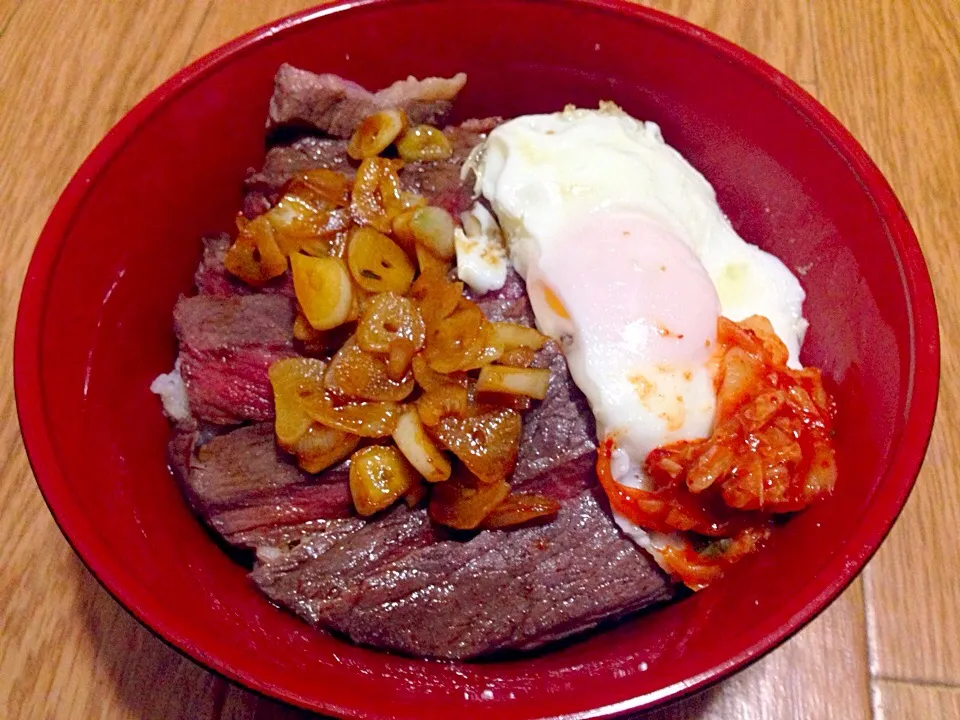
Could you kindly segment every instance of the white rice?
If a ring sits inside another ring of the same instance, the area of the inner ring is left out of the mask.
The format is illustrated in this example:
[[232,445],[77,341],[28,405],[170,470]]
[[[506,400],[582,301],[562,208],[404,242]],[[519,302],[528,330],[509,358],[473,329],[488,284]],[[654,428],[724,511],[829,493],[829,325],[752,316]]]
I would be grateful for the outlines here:
[[180,371],[180,361],[178,357],[173,369],[170,373],[160,375],[150,384],[150,390],[161,398],[165,414],[172,420],[176,422],[186,421],[191,417],[190,408],[185,386]]

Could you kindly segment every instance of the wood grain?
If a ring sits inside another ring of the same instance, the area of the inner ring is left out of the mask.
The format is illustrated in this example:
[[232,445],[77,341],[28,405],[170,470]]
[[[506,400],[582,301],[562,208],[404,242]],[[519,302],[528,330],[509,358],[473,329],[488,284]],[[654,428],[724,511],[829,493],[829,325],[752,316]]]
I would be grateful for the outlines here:
[[774,2],[763,0],[740,0],[734,4],[728,0],[641,0],[641,4],[672,14],[712,31],[756,54],[799,83],[816,82],[809,8],[811,0],[778,0]]
[[328,4],[329,0],[312,2],[308,0],[273,0],[269,2],[244,2],[238,3],[232,0],[210,0],[208,10],[191,49],[193,57],[197,57],[213,49],[238,35],[268,23],[278,18],[309,8]]
[[0,38],[4,34],[11,19],[21,4],[16,0],[2,0],[0,3]]
[[897,681],[881,680],[878,684],[876,711],[876,720],[903,720],[915,718],[925,720],[957,720],[960,716],[960,688],[934,685],[921,685]]
[[[82,566],[57,529],[36,488],[19,439],[10,374],[5,372],[0,390],[0,479],[0,535],[5,539],[0,590],[0,718],[162,718],[211,717],[221,681],[185,659],[148,633],[105,593]],[[4,241],[0,245],[0,364],[11,368],[12,337],[19,287],[32,246],[60,190],[86,154],[113,123],[148,90],[183,64],[206,2],[158,4],[48,2],[22,2],[0,37],[0,157],[4,157],[4,171],[0,175],[0,197],[4,211]]]
[[[960,321],[951,271],[959,257],[951,236],[960,225],[960,141],[955,124],[960,105],[959,6],[947,0],[904,3],[892,0],[779,1],[659,0],[646,3],[709,28],[760,55],[819,96],[861,139],[891,179],[919,232],[934,273],[944,333],[944,377],[950,378],[960,361],[950,337]],[[0,158],[0,202],[5,212],[5,241],[0,244],[0,361],[10,368],[13,326],[19,289],[33,243],[60,190],[88,151],[125,110],[183,64],[242,32],[312,4],[301,0],[238,3],[233,0],[98,1],[86,3],[0,0]],[[824,614],[784,646],[734,678],[698,696],[648,716],[657,720],[866,717],[884,718],[958,718],[957,689],[870,678],[868,656],[877,675],[929,682],[960,683],[960,587],[958,583],[960,502],[950,483],[960,453],[955,434],[941,421],[919,487],[893,535],[867,573],[865,587],[859,580]],[[173,718],[241,720],[291,720],[309,715],[260,697],[208,673],[156,640],[113,601],[79,563],[55,526],[36,489],[20,442],[9,374],[0,381],[0,445],[8,450],[0,461],[0,533],[8,540],[0,564],[0,718]],[[940,417],[957,409],[956,389],[944,383]]]
[[814,21],[818,43],[818,80],[821,99],[858,137],[891,182],[916,229],[932,275],[940,314],[943,367],[937,425],[918,484],[899,522],[865,574],[873,652],[872,668],[881,677],[960,684],[960,499],[956,469],[960,450],[954,419],[960,408],[960,387],[956,383],[960,367],[957,340],[960,323],[956,269],[960,264],[960,245],[956,241],[960,218],[960,135],[955,124],[960,106],[960,5],[950,0],[925,0],[908,3],[884,0],[865,13],[862,2],[846,0],[816,4]]
[[[753,0],[739,2],[736,12],[730,12],[730,3],[723,0],[642,0],[640,4],[672,14],[709,29],[759,55],[798,82],[813,82],[815,78],[808,0],[780,0],[775,3]],[[303,0],[280,0],[269,3],[237,3],[226,0],[212,0],[209,12],[193,49],[195,56],[204,53],[238,34],[288,14],[320,4]]]

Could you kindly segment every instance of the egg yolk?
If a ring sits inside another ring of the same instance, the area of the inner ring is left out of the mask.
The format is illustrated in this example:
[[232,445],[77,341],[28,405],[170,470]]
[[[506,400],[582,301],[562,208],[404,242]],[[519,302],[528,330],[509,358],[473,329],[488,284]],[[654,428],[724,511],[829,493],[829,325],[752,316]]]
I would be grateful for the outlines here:
[[639,360],[654,363],[702,363],[711,355],[707,340],[715,341],[719,302],[714,285],[698,259],[680,239],[643,215],[630,213],[592,215],[586,223],[572,228],[543,249],[532,284],[542,283],[543,291],[531,297],[539,321],[572,321],[585,344],[617,345]]
[[528,287],[538,323],[546,334],[562,339],[574,379],[586,394],[604,432],[619,432],[628,441],[625,448],[639,466],[650,451],[667,440],[708,435],[713,411],[712,384],[703,377],[715,342],[720,305],[713,283],[696,256],[679,238],[641,213],[620,211],[593,214],[541,246],[536,263],[529,270]]

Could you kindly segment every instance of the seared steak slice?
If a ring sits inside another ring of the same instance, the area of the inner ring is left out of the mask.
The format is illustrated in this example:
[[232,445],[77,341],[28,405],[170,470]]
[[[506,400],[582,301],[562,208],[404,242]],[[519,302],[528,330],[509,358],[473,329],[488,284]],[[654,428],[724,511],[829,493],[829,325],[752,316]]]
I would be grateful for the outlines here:
[[269,104],[267,129],[289,125],[311,127],[336,137],[348,138],[361,119],[375,110],[373,94],[358,84],[333,74],[316,74],[284,63],[277,71],[274,81],[274,91]]
[[277,145],[268,150],[262,170],[249,174],[246,180],[246,192],[244,200],[244,215],[250,219],[266,211],[278,201],[285,185],[296,174],[310,170],[323,168],[340,172],[352,178],[355,173],[355,168],[346,152],[346,140],[306,136],[287,144]]
[[174,310],[175,329],[180,343],[197,352],[217,351],[227,347],[246,347],[251,346],[288,347],[292,340],[293,307],[289,298],[266,293],[242,297],[225,297],[197,296],[179,299]]
[[521,324],[530,327],[535,327],[535,318],[526,291],[524,281],[512,267],[507,270],[506,281],[501,289],[478,295],[468,287],[465,287],[465,295],[479,306],[489,320],[499,322],[509,322]]
[[199,448],[191,459],[185,487],[192,505],[202,514],[209,516],[218,510],[248,505],[251,500],[269,494],[277,489],[307,481],[309,476],[299,471],[296,465],[290,463],[275,443],[273,426],[270,422],[243,427],[214,438]]
[[431,204],[442,207],[447,210],[455,217],[470,208],[473,203],[472,185],[461,180],[461,172],[463,164],[473,149],[485,139],[487,133],[501,122],[501,118],[490,118],[482,120],[471,120],[459,126],[452,126],[444,129],[444,133],[450,141],[453,151],[449,159],[441,161],[407,163],[398,173],[407,190],[416,192],[426,197]]
[[[366,576],[376,574],[385,566],[417,549],[429,546],[446,536],[445,531],[431,522],[423,509],[412,511],[399,506],[376,519],[353,527],[351,532],[344,532],[345,525],[333,526],[338,535],[332,543],[326,529],[305,535],[297,547],[288,550],[282,545],[262,545],[257,548],[258,563],[252,574],[253,579],[275,602],[292,610],[314,624],[325,623],[345,604],[353,605],[363,591],[362,582]],[[331,603],[329,612],[325,603]]]
[[308,530],[322,521],[353,518],[361,525],[365,522],[353,515],[353,503],[348,484],[349,465],[345,462],[317,476],[305,476],[303,483],[284,487],[256,499],[245,506],[221,511],[211,516],[207,522],[231,544],[242,547],[255,548],[264,545],[277,531],[299,525]]
[[355,83],[331,74],[315,74],[284,63],[276,73],[274,91],[270,103],[267,125],[268,129],[280,126],[306,126],[335,137],[348,138],[364,117],[380,110],[396,108],[404,110],[411,124],[435,123],[449,111],[453,100],[466,83],[466,75],[462,73],[448,79],[431,77],[421,80],[410,77],[376,93],[372,93]]
[[[596,434],[594,419],[587,400],[570,375],[564,356],[555,342],[550,341],[538,354],[534,365],[552,371],[546,398],[523,415],[523,430],[517,464],[511,483],[514,487],[554,495],[580,491],[595,484]],[[534,326],[534,316],[521,278],[512,268],[502,289],[473,297],[488,319]]]
[[444,538],[445,533],[431,524],[424,510],[409,511],[403,506],[353,532],[341,532],[331,539],[328,530],[306,536],[294,547],[284,544],[260,547],[253,579],[270,598],[315,624],[324,624],[360,643],[416,655],[463,660],[503,649],[528,649],[581,631],[672,596],[672,584],[646,554],[619,532],[590,490],[566,501],[555,522],[511,531],[485,531],[466,541]]
[[[192,427],[174,427],[173,433],[167,445],[167,459],[169,468],[177,479],[184,483],[189,473],[195,450],[198,445],[198,432],[195,421]],[[192,507],[199,513],[199,509],[188,495]],[[186,495],[186,485],[182,486]]]
[[222,297],[203,295],[180,299],[174,309],[175,328],[180,344],[180,370],[186,389],[192,414],[195,418],[218,424],[234,424],[247,420],[267,420],[273,416],[272,392],[267,373],[269,367],[275,360],[294,355],[292,331],[294,308],[290,298],[278,295],[258,294],[244,296]]
[[596,432],[593,415],[586,399],[571,377],[564,357],[555,343],[549,342],[536,358],[535,365],[550,368],[551,374],[547,396],[524,415],[518,462],[511,483],[515,487],[533,490],[528,485],[543,483],[569,485],[578,477],[585,478],[577,485],[582,488],[584,482],[591,486],[596,483]]
[[253,289],[227,273],[223,263],[231,242],[230,236],[225,233],[202,238],[203,252],[200,263],[194,275],[194,282],[199,294],[221,296],[225,297],[233,295],[250,294]]
[[214,437],[204,444],[199,443],[195,433],[182,432],[175,434],[170,444],[170,458],[178,458],[173,466],[182,484],[184,492],[195,512],[232,544],[252,547],[278,538],[278,531],[307,522],[312,531],[317,531],[312,523],[321,519],[349,518],[353,510],[348,485],[348,461],[316,476],[301,471],[288,455],[277,447],[271,422],[244,427]]
[[[346,154],[346,142],[338,139],[307,136],[286,144],[279,144],[268,150],[262,171],[250,173],[247,179],[243,213],[250,219],[270,209],[279,199],[285,186],[295,174],[309,170],[324,168],[341,172],[352,178],[355,172],[355,165]],[[485,133],[500,123],[500,117],[481,120],[471,120],[459,126],[448,127],[444,131],[451,143],[453,154],[449,159],[441,161],[408,163],[398,172],[405,189],[422,194],[432,204],[445,208],[455,216],[469,208],[473,201],[471,187],[462,182],[460,176],[462,166],[471,150],[485,138]]]

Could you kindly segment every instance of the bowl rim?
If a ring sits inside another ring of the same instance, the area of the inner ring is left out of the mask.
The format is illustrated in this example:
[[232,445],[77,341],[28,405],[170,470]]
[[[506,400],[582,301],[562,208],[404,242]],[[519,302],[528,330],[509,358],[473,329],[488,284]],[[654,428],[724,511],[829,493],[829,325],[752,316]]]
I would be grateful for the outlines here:
[[[831,113],[791,79],[745,49],[687,21],[623,0],[526,0],[541,5],[564,5],[617,15],[695,40],[715,55],[737,65],[771,87],[824,139],[854,172],[881,217],[897,258],[907,302],[911,348],[904,425],[899,445],[892,451],[883,475],[898,481],[879,483],[869,508],[843,546],[830,556],[809,583],[817,590],[775,629],[735,655],[689,679],[652,693],[574,713],[576,718],[605,717],[650,707],[700,691],[752,663],[791,637],[827,607],[855,578],[892,528],[914,486],[931,436],[938,396],[940,365],[938,319],[932,284],[916,236],[902,207],[883,175],[858,142]],[[236,56],[279,33],[338,13],[399,5],[410,0],[340,0],[333,4],[307,9],[260,26],[220,46],[178,71],[129,110],[88,155],[59,197],[39,237],[24,280],[15,328],[14,381],[17,409],[26,452],[45,501],[64,536],[102,586],[146,628],[179,651],[213,671],[258,692],[304,707],[341,716],[364,718],[387,718],[369,703],[348,707],[322,699],[320,692],[308,698],[259,678],[251,660],[226,659],[207,650],[189,625],[145,592],[113,557],[72,497],[67,470],[60,466],[47,426],[40,372],[42,333],[47,306],[47,286],[76,215],[96,183],[96,179],[154,112]],[[414,0],[423,4],[444,0]]]

